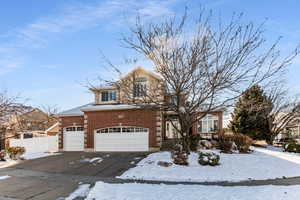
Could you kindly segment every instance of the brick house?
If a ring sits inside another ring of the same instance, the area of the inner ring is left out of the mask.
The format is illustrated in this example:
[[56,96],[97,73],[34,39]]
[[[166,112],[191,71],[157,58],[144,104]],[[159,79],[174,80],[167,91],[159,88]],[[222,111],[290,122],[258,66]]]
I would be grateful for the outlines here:
[[[170,124],[170,120],[174,120],[172,124],[176,123],[176,115],[174,118],[170,117],[171,113],[153,108],[141,107],[127,103],[124,97],[124,90],[111,87],[103,87],[91,89],[95,97],[94,102],[59,113],[59,148],[63,151],[152,151],[159,150],[164,140],[171,139],[176,137],[176,132]],[[198,133],[206,137],[219,134],[222,129],[222,120],[223,110],[211,112],[199,121],[191,131]],[[133,95],[137,97],[143,94],[141,88],[150,88],[151,85],[159,83],[163,81],[159,76],[152,72],[139,67],[132,71],[138,76],[138,84],[133,90]],[[163,95],[160,99],[166,99]]]

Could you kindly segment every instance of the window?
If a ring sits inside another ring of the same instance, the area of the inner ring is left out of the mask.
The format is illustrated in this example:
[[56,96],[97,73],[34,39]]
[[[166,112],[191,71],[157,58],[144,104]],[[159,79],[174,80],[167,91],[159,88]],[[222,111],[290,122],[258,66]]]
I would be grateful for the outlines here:
[[146,86],[147,80],[145,77],[139,77],[141,78],[136,78],[136,79],[133,90],[133,96],[136,97],[142,97],[146,96],[147,84]]
[[148,132],[148,129],[147,128],[137,127],[110,127],[108,128],[104,128],[97,130],[96,129],[96,133],[123,133],[134,132],[138,133],[143,132]]
[[210,133],[215,132],[217,131],[219,127],[218,126],[218,117],[214,115],[208,114],[200,120],[198,122],[198,133]]
[[71,127],[67,127],[64,129],[68,132],[77,131],[82,131],[85,129],[81,126],[79,126],[75,127],[77,126],[73,126]]
[[104,91],[102,92],[101,93],[101,101],[116,101],[116,91]]
[[172,96],[171,99],[171,103],[177,105],[177,96]]

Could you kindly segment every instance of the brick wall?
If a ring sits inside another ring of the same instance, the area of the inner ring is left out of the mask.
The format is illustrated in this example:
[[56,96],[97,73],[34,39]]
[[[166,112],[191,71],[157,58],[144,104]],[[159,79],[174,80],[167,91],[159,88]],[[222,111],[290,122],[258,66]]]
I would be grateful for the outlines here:
[[118,126],[136,126],[140,127],[149,128],[149,147],[159,147],[159,144],[157,142],[156,132],[157,126],[157,112],[152,110],[145,110],[138,109],[134,110],[125,110],[103,111],[98,111],[84,112],[87,120],[86,128],[87,126],[86,135],[86,148],[94,148],[94,130],[107,127]]

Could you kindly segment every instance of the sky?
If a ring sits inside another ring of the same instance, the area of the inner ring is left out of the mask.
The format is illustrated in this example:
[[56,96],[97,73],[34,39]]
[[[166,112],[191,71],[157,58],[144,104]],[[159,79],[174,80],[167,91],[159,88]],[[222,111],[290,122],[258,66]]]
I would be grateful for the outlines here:
[[[259,24],[266,20],[265,27],[265,36],[268,41],[275,41],[278,37],[283,36],[280,47],[284,55],[295,47],[300,41],[300,1],[296,0],[204,0],[115,0],[29,0],[23,1],[12,0],[0,2],[0,90],[6,90],[12,95],[18,95],[28,104],[34,106],[54,106],[62,110],[92,102],[93,97],[84,86],[87,80],[94,80],[101,75],[109,77],[109,73],[105,68],[101,55],[103,54],[116,65],[127,71],[135,67],[130,65],[124,65],[124,58],[136,57],[136,53],[120,45],[120,38],[128,33],[128,27],[132,26],[136,15],[147,21],[158,21],[170,16],[183,14],[186,5],[190,15],[197,16],[200,5],[206,9],[211,9],[221,17],[224,22],[229,21],[233,13],[244,12],[244,20]],[[300,58],[297,56],[286,75],[287,85],[294,94],[300,93]],[[151,69],[151,64],[140,55],[137,65],[141,65]]]

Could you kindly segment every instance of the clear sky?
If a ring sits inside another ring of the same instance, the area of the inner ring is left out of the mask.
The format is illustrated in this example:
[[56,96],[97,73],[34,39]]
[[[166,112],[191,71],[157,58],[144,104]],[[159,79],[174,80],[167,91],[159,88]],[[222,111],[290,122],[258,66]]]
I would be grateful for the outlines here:
[[[157,20],[170,15],[183,13],[185,5],[189,7],[191,13],[196,15],[200,4],[208,9],[212,9],[225,21],[229,19],[233,12],[243,12],[246,20],[262,23],[267,17],[266,27],[266,38],[272,41],[278,37],[283,36],[281,47],[284,53],[293,48],[300,40],[300,0],[201,0],[165,0],[144,0],[87,0],[29,0],[23,1],[11,0],[9,1],[1,1],[0,8],[0,90],[6,89],[12,94],[20,94],[30,104],[34,106],[47,105],[55,105],[62,110],[88,103],[93,101],[93,97],[81,84],[87,79],[93,80],[100,74],[108,73],[103,68],[100,54],[100,50],[117,65],[121,65],[125,57],[129,57],[134,53],[121,47],[119,41],[122,33],[126,34],[131,21],[138,13],[148,20]],[[293,93],[300,93],[300,59],[296,58],[287,75],[287,83]],[[140,63],[146,63],[142,59]]]

